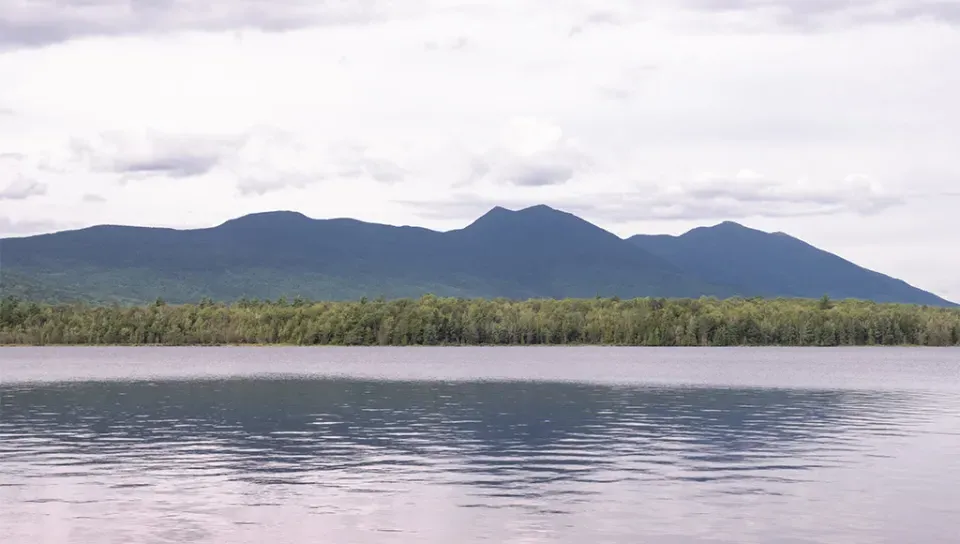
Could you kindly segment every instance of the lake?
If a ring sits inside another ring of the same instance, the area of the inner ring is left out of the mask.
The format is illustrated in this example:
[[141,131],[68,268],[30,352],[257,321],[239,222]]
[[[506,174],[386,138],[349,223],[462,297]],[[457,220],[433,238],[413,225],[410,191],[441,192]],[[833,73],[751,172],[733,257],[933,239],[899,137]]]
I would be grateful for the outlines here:
[[405,543],[500,542],[619,543],[957,543],[960,507],[960,348],[490,348],[0,348],[0,543]]

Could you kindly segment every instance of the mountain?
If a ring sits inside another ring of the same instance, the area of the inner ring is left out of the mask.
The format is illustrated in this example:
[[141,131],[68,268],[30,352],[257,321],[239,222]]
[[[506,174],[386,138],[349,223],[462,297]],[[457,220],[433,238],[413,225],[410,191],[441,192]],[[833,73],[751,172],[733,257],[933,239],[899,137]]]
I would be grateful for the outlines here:
[[204,297],[220,300],[291,297],[338,300],[366,297],[415,297],[426,293],[466,297],[551,298],[608,296],[633,297],[644,296],[681,297],[749,295],[856,298],[932,304],[950,304],[895,279],[867,270],[785,235],[764,233],[730,223],[689,232],[682,236],[640,236],[625,240],[574,215],[542,205],[514,211],[497,206],[463,229],[444,232],[409,226],[400,227],[346,219],[315,220],[297,212],[281,211],[245,215],[211,228],[185,230],[107,225],[43,235],[0,240],[1,292],[38,300],[80,300],[139,304],[161,298],[171,302],[196,301]]
[[2,240],[3,292],[25,291],[20,282],[27,278],[46,292],[66,294],[82,293],[87,298],[110,302],[147,302],[159,297],[172,302],[194,301],[206,297],[223,300],[301,296],[316,299],[355,299],[365,296],[414,297],[428,292],[443,296],[494,297],[692,296],[707,292],[725,295],[733,293],[723,286],[710,284],[578,217],[543,205],[517,211],[495,208],[465,228],[448,232],[368,223],[351,219],[314,220],[296,212],[268,212],[241,217],[212,228],[185,230],[104,225],[59,233]]
[[680,236],[658,235],[637,235],[628,239],[637,247],[664,258],[684,270],[695,272],[706,281],[729,286],[740,296],[818,298],[825,294],[835,299],[855,298],[883,302],[897,302],[944,306],[954,304],[935,295],[912,286],[901,280],[869,270],[784,233],[768,233],[728,221],[711,227],[696,228]]
[[628,296],[660,295],[697,296],[706,290],[729,291],[724,288],[704,282],[661,258],[633,247],[617,236],[574,215],[541,205],[517,211],[496,207],[464,229],[444,234],[452,245],[448,250],[447,266],[454,264],[461,274],[471,273],[498,286],[496,296],[515,297],[592,297],[598,294]]

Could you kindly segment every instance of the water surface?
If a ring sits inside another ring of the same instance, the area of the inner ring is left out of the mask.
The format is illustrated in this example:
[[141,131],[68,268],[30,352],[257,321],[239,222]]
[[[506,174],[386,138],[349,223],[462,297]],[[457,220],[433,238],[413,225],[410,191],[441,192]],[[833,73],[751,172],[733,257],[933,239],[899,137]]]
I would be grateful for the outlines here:
[[957,542],[960,511],[960,350],[938,349],[342,348],[0,348],[0,543],[250,542],[425,543],[457,542],[844,543]]

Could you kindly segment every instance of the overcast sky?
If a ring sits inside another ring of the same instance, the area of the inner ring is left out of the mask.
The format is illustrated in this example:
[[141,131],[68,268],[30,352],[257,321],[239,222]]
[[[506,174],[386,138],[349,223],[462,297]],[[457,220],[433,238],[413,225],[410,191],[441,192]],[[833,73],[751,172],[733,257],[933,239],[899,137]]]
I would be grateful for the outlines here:
[[346,216],[393,224],[415,224],[444,230],[463,226],[495,204],[513,207],[544,203],[570,211],[620,235],[679,232],[731,219],[763,230],[780,230],[951,299],[960,297],[960,0],[686,0],[662,1],[450,0],[235,0],[0,0],[0,237],[107,223],[184,227],[207,226],[250,212],[290,208],[318,218]]

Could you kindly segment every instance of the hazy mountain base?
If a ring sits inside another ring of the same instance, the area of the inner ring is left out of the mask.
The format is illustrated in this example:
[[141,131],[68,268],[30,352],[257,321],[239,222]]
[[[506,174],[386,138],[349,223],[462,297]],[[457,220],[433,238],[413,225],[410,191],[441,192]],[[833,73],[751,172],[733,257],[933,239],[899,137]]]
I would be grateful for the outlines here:
[[78,302],[105,305],[116,304],[127,305],[148,304],[159,298],[170,303],[182,304],[207,298],[223,302],[233,302],[248,298],[272,300],[302,298],[312,300],[345,301],[380,297],[388,299],[415,298],[428,294],[444,297],[495,298],[506,292],[516,299],[533,298],[548,292],[564,293],[578,290],[577,286],[555,281],[536,287],[518,286],[507,280],[487,279],[464,275],[448,277],[446,282],[431,281],[399,274],[387,277],[371,273],[358,273],[348,277],[337,277],[304,270],[293,274],[289,271],[269,268],[256,268],[237,271],[180,272],[160,271],[147,268],[101,269],[89,267],[72,267],[68,270],[58,271],[43,270],[5,271],[0,278],[0,295],[52,304]]
[[427,296],[416,299],[310,303],[302,300],[270,302],[243,301],[231,306],[209,302],[174,307],[159,301],[146,307],[98,307],[81,304],[52,306],[6,298],[0,306],[0,344],[41,345],[207,345],[240,344],[345,345],[569,345],[704,346],[769,345],[801,346],[890,345],[960,346],[960,310],[931,307],[851,301],[779,299],[770,300],[750,299],[639,299],[624,301],[613,299],[559,300],[470,300]]
[[267,268],[248,269],[243,271],[175,272],[153,270],[148,268],[100,269],[89,267],[76,267],[66,271],[30,270],[26,272],[5,272],[0,280],[0,293],[28,300],[51,303],[87,302],[97,304],[114,304],[131,305],[148,303],[160,298],[172,303],[184,303],[209,298],[225,301],[234,301],[251,297],[271,299],[303,297],[312,299],[335,300],[355,300],[374,293],[390,298],[416,297],[428,292],[436,292],[444,296],[472,296],[470,292],[436,284],[393,285],[385,284],[382,278],[357,275],[350,278],[339,278],[305,271],[292,276],[289,272]]
[[[78,290],[70,286],[69,282],[48,282],[34,274],[8,270],[4,268],[0,272],[0,296],[45,303],[61,303],[78,302],[99,303],[106,302],[93,294]],[[136,303],[137,301],[131,300],[123,301],[118,299],[116,302]]]

